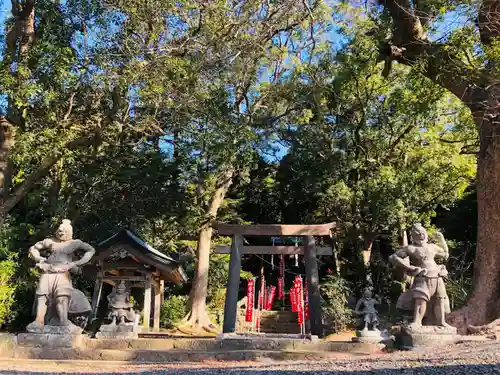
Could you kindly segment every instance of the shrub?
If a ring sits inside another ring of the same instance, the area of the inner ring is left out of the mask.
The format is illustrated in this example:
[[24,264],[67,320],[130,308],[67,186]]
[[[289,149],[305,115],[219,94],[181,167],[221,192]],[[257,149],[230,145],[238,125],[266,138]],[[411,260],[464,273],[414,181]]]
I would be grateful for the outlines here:
[[453,311],[465,305],[467,301],[469,295],[472,289],[472,278],[468,277],[454,277],[453,273],[446,281],[446,287],[450,302],[450,306]]
[[344,330],[354,323],[353,315],[348,306],[348,297],[350,293],[350,290],[345,280],[337,276],[328,275],[320,287],[322,299],[324,318],[326,324],[331,328],[333,332],[340,332]]
[[160,325],[165,328],[172,328],[182,320],[187,313],[187,296],[177,296],[173,295],[168,297],[164,302],[160,312]]
[[9,316],[11,312],[11,307],[14,301],[14,294],[16,289],[16,285],[12,282],[12,278],[16,270],[16,264],[11,260],[0,261],[0,326],[4,325]]

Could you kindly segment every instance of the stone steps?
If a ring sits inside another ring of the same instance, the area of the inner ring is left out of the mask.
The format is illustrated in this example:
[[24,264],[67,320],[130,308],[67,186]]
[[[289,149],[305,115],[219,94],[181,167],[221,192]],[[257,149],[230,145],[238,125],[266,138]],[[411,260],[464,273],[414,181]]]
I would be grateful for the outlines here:
[[332,352],[310,351],[280,350],[219,350],[215,351],[197,350],[160,350],[108,349],[74,348],[59,348],[55,349],[18,347],[10,358],[23,359],[66,360],[96,360],[142,362],[191,362],[214,361],[251,361],[274,360],[317,360],[332,359],[349,356],[381,353],[377,348],[369,348],[365,347],[347,352],[336,351]]
[[[261,312],[261,318],[260,331],[264,333],[272,333],[291,334],[295,334],[300,333],[300,327],[297,322],[297,314],[290,311],[267,311],[265,310]],[[246,331],[250,329],[248,323],[244,322],[244,316],[242,312],[240,312],[241,316],[239,317],[240,331]]]
[[[351,342],[328,342],[304,340],[298,339],[257,337],[253,338],[235,338],[223,340],[207,339],[176,339],[172,338],[158,339],[145,338],[143,339],[118,339],[106,338],[92,339],[82,336],[77,342],[65,344],[64,347],[75,348],[84,348],[100,350],[104,349],[115,350],[198,350],[213,351],[222,350],[226,351],[237,350],[287,350],[310,351],[348,351],[352,348],[356,347],[356,344]],[[62,347],[61,341],[44,341],[34,342],[27,334],[18,334],[16,346],[21,347]]]
[[286,360],[300,360],[338,358],[348,355],[363,355],[380,353],[381,345],[375,344],[344,342],[322,342],[318,340],[300,339],[289,336],[273,335],[260,337],[256,336],[234,336],[230,338],[214,339],[167,338],[159,339],[149,338],[140,339],[117,339],[105,338],[93,339],[80,335],[64,340],[60,336],[51,335],[21,334],[17,335],[0,335],[0,357],[19,359],[74,360],[94,360],[152,362],[210,361],[216,360],[233,361]]
[[[236,350],[288,350],[311,351],[348,351],[356,346],[355,343],[347,342],[313,342],[306,340],[270,339],[263,338],[259,339],[235,339],[218,341],[211,339],[141,339],[125,340],[100,338],[102,339],[90,339],[85,342],[85,347],[93,349],[113,349],[122,350],[126,349],[143,350],[201,350],[212,351],[223,350],[227,351]],[[23,346],[21,341],[19,344]]]

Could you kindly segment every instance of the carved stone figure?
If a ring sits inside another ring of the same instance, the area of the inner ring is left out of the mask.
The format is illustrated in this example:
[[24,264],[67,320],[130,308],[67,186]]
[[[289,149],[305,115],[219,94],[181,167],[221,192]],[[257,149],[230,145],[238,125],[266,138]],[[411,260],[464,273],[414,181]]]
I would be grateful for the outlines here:
[[133,310],[133,305],[130,301],[130,296],[124,281],[121,281],[114,289],[112,293],[108,297],[109,306],[110,312],[109,316],[113,325],[117,324],[123,325],[129,322],[135,322],[136,318],[136,314]]
[[132,303],[130,301],[130,295],[127,287],[123,279],[119,284],[115,286],[112,292],[108,297],[108,301],[109,313],[108,317],[111,321],[110,324],[105,324],[101,325],[96,337],[121,338],[137,338],[140,331],[140,327],[138,327],[139,319],[139,315],[134,312]]
[[[442,327],[450,327],[445,320],[445,314],[450,313],[450,306],[443,278],[447,276],[448,273],[445,266],[436,264],[436,258],[448,259],[449,255],[448,247],[442,233],[437,233],[435,241],[439,244],[428,243],[428,239],[427,232],[421,224],[416,224],[412,227],[411,234],[411,244],[400,249],[390,257],[390,261],[395,265],[403,268],[410,276],[414,276],[413,282],[410,288],[400,296],[397,305],[398,309],[413,311],[414,316],[413,321],[408,328],[413,329],[418,329],[422,327],[422,322],[424,317],[428,317],[431,324]],[[410,259],[410,265],[403,261],[406,257]]]
[[[81,328],[74,325],[69,321],[68,314],[77,310],[88,310],[89,303],[81,292],[73,288],[69,272],[77,272],[79,267],[89,262],[96,251],[92,246],[80,240],[72,240],[73,230],[69,220],[63,220],[57,230],[54,238],[48,238],[37,243],[29,249],[30,256],[37,262],[36,266],[42,271],[36,292],[36,320],[27,326],[27,332],[72,333],[81,332]],[[72,258],[78,250],[82,250],[84,254],[78,261]],[[48,257],[40,256],[43,251],[49,253]],[[50,327],[59,327],[54,329]]]
[[377,327],[379,323],[377,310],[375,309],[375,305],[380,304],[380,300],[377,298],[373,298],[372,291],[368,288],[366,288],[363,293],[363,297],[357,302],[354,312],[357,315],[362,317],[364,322],[364,326],[363,330],[366,331],[371,330],[378,331]]

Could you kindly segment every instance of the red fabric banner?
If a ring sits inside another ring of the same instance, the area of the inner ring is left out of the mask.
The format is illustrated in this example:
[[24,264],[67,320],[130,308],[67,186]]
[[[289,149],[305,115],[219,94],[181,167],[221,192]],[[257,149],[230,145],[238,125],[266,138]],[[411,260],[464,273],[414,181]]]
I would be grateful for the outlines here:
[[266,281],[264,277],[261,278],[261,279],[260,302],[261,310],[265,310],[267,305],[267,300],[266,285]]
[[285,284],[284,279],[284,254],[280,254],[279,274],[278,285],[278,299],[282,302],[285,298],[285,293],[284,288]]
[[289,292],[290,299],[292,310],[292,312],[297,312],[298,307],[297,304],[297,296],[295,288],[292,287]]
[[275,286],[271,286],[268,290],[267,306],[266,308],[267,310],[271,310],[276,294],[276,288]]
[[305,303],[305,309],[304,316],[305,314],[305,319],[309,319],[310,315],[309,314],[309,308],[308,291],[308,284],[306,279],[304,283],[305,300],[304,305]]
[[297,307],[298,321],[299,325],[304,323],[304,314],[303,295],[303,291],[302,280],[301,276],[297,276],[294,283],[295,285],[294,289],[296,294],[296,301]]
[[247,289],[247,293],[246,314],[246,321],[248,322],[252,322],[253,320],[254,303],[255,285],[255,279],[250,279],[249,281],[248,279]]

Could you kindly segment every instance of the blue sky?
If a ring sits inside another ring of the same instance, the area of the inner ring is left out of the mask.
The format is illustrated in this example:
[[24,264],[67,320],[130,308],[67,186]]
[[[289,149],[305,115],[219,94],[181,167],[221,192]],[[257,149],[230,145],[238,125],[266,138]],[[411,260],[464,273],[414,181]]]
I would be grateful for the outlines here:
[[10,1],[4,0],[0,0],[0,24],[3,24],[5,17],[10,15],[11,11],[10,13],[11,6],[10,5]]

